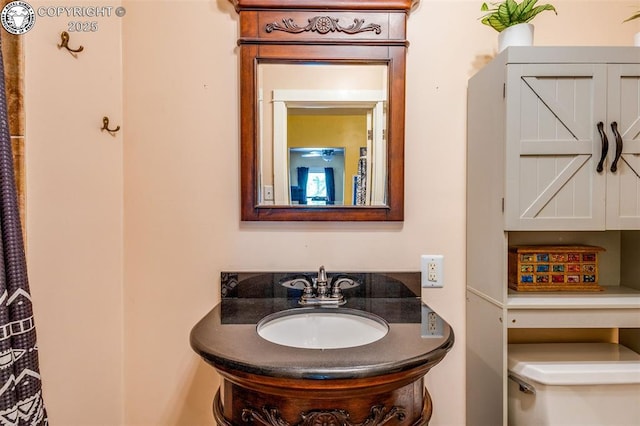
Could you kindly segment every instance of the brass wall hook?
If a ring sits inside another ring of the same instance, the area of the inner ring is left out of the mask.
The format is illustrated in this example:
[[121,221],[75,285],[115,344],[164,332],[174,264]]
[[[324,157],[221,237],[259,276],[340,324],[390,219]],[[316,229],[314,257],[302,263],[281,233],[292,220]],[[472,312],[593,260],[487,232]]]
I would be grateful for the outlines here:
[[73,56],[76,56],[76,54],[83,51],[85,49],[84,48],[81,44],[77,49],[73,49],[68,46],[69,39],[70,37],[68,32],[64,31],[61,34],[61,43],[57,45],[59,49],[64,48],[68,50]]
[[101,131],[105,131],[105,130],[110,133],[113,134],[119,131],[120,129],[120,125],[116,126],[116,128],[112,129],[109,128],[109,118],[105,116],[104,118],[103,116],[103,126],[101,129]]

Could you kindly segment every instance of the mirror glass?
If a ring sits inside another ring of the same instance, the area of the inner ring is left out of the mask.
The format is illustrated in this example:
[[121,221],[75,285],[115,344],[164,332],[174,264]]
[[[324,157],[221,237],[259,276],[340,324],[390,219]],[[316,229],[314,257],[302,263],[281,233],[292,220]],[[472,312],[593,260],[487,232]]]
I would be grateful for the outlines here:
[[347,64],[343,63],[284,63],[262,62],[257,64],[257,171],[258,205],[321,207],[340,206],[387,206],[388,149],[386,138],[388,97],[388,63]]

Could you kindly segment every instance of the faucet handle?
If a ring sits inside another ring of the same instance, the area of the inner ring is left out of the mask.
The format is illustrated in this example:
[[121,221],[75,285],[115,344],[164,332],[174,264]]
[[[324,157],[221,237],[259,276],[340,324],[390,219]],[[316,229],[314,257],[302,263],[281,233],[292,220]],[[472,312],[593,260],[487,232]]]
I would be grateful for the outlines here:
[[342,291],[340,287],[341,283],[341,280],[337,280],[337,282],[333,283],[332,287],[331,288],[331,297],[336,298],[342,299],[343,298]]
[[303,274],[296,274],[298,275],[290,276],[286,277],[279,281],[279,284],[284,287],[294,289],[303,289],[308,286],[312,286],[313,279]]
[[325,268],[324,266],[320,266],[320,268],[318,274],[317,282],[320,283],[326,283],[327,281],[327,277],[326,273]]
[[349,276],[342,274],[333,276],[331,285],[332,287],[337,286],[342,288],[347,289],[359,286],[361,284],[353,278]]

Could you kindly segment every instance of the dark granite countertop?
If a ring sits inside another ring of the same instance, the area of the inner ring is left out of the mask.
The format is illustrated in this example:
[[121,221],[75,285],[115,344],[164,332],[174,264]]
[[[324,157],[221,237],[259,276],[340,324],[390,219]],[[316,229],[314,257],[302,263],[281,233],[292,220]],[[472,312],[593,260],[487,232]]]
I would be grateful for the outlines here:
[[207,362],[222,369],[281,378],[312,379],[339,379],[371,377],[408,370],[442,358],[453,345],[454,335],[449,325],[436,314],[436,329],[428,330],[425,318],[434,312],[420,300],[420,272],[402,273],[345,273],[362,285],[343,290],[347,302],[343,307],[371,312],[383,318],[389,325],[389,331],[382,339],[366,345],[337,349],[303,349],[284,346],[269,342],[257,335],[256,324],[267,315],[287,309],[299,308],[298,301],[301,291],[293,288],[286,288],[279,283],[290,277],[308,273],[222,273],[222,301],[194,326],[191,333],[191,347]]

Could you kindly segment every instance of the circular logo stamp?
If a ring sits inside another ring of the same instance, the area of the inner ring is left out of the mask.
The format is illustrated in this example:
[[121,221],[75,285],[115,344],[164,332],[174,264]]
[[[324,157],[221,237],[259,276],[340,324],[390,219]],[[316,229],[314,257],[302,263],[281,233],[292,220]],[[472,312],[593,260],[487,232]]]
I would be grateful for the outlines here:
[[22,1],[12,1],[5,5],[0,14],[0,21],[4,29],[11,34],[19,35],[27,32],[35,25],[35,12],[33,8],[29,3]]

